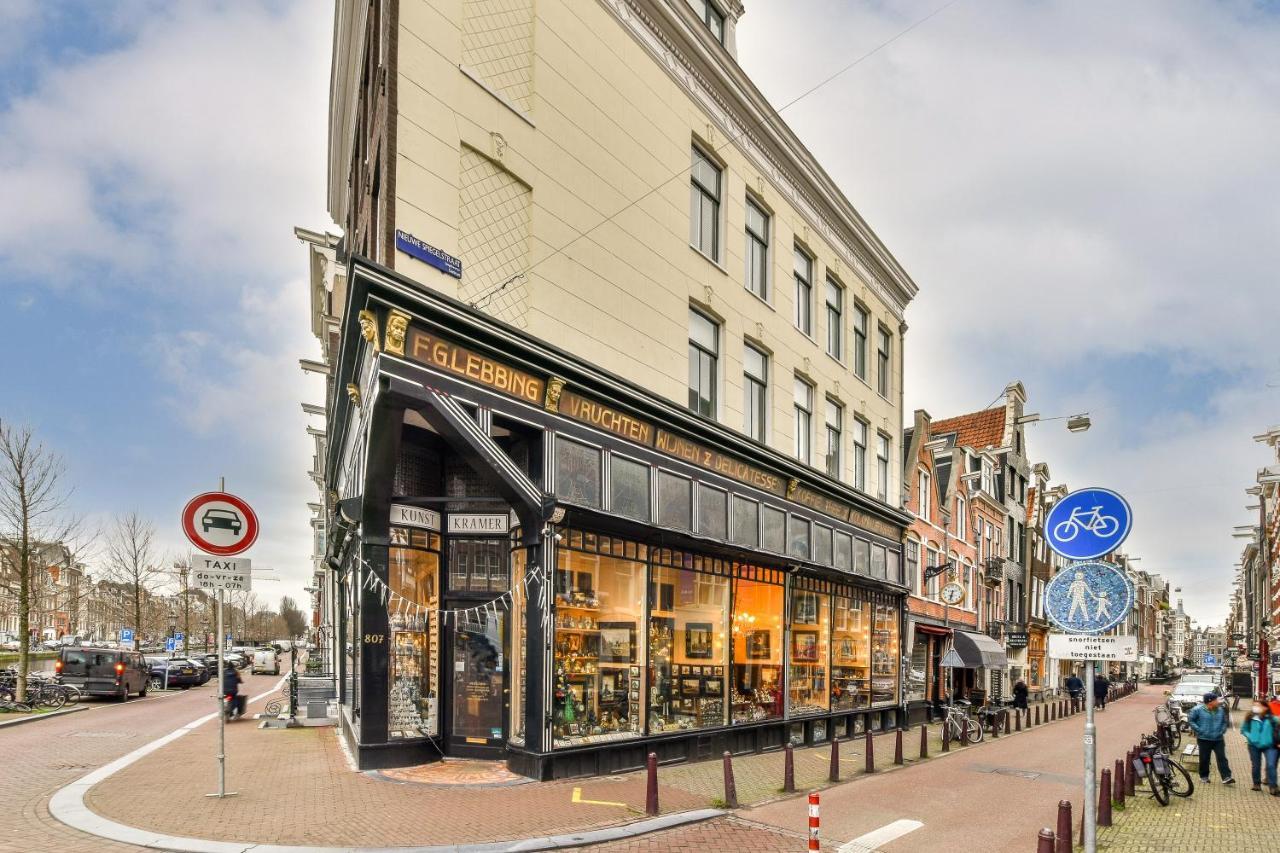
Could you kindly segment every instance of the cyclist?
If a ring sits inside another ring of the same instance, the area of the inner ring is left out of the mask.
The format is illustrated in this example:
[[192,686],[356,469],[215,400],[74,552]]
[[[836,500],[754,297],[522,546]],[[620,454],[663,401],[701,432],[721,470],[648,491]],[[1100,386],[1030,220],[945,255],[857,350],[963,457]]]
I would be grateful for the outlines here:
[[1251,766],[1252,791],[1261,791],[1262,768],[1265,762],[1265,775],[1269,793],[1274,796],[1280,796],[1280,790],[1277,786],[1277,758],[1280,745],[1280,722],[1271,714],[1271,710],[1262,699],[1254,702],[1250,712],[1246,714],[1240,730],[1247,742]]
[[239,694],[239,685],[243,682],[240,674],[235,667],[227,665],[224,669],[222,684],[223,695],[229,697],[227,712],[229,719],[238,719],[244,715],[247,702],[247,698]]

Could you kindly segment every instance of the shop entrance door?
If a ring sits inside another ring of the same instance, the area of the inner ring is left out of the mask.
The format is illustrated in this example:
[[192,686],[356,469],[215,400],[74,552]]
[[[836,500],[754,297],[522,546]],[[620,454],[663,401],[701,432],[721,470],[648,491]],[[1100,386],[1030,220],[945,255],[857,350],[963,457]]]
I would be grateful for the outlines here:
[[451,713],[447,751],[453,755],[495,759],[501,757],[504,751],[508,702],[507,669],[509,662],[507,646],[507,612],[479,612],[471,615],[455,628],[451,627],[450,657],[451,661]]

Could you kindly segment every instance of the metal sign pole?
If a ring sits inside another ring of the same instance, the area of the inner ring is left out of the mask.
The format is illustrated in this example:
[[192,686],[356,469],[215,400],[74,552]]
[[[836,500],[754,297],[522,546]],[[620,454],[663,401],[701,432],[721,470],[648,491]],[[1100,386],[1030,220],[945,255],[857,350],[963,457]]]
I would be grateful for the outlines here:
[[224,798],[228,796],[234,796],[234,792],[227,792],[225,782],[225,725],[227,713],[226,697],[223,691],[224,675],[226,665],[225,656],[225,644],[222,638],[224,627],[224,612],[225,598],[224,589],[219,587],[218,594],[217,630],[219,639],[218,646],[218,687],[217,700],[219,729],[217,758],[218,768],[218,793],[205,795],[209,797]]
[[1086,672],[1084,697],[1085,711],[1085,718],[1083,744],[1084,748],[1084,802],[1082,808],[1083,832],[1083,844],[1085,853],[1096,853],[1096,818],[1097,798],[1096,747],[1096,730],[1093,695],[1095,678],[1094,664],[1091,660],[1085,662]]

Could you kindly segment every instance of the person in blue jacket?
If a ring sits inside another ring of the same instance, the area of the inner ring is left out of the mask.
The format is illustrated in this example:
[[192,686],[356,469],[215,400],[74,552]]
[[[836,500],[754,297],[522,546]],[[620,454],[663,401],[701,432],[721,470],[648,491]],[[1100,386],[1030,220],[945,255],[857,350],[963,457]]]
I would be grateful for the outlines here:
[[1251,765],[1252,790],[1261,791],[1261,771],[1264,760],[1266,781],[1270,795],[1280,796],[1280,790],[1277,786],[1277,759],[1280,752],[1280,723],[1272,714],[1267,704],[1260,700],[1255,700],[1251,710],[1245,717],[1240,729],[1241,733],[1247,741]]
[[1199,776],[1202,784],[1208,784],[1210,755],[1214,755],[1220,777],[1225,785],[1230,785],[1235,783],[1225,752],[1224,734],[1231,724],[1229,712],[1214,691],[1203,694],[1203,702],[1191,711],[1187,721],[1197,739],[1199,755]]

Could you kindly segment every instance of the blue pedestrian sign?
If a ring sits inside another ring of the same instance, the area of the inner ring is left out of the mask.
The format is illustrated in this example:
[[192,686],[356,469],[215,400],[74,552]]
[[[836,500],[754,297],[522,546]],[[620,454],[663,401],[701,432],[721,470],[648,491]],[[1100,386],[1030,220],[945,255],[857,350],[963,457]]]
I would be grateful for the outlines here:
[[175,638],[171,637],[166,640],[166,651],[171,653],[175,651],[176,645]]
[[1128,536],[1132,521],[1132,513],[1126,500],[1114,491],[1100,488],[1088,488],[1072,492],[1055,504],[1048,514],[1045,524],[1045,537],[1050,547],[1059,554],[1071,560],[1092,560],[1116,550]]
[[1134,588],[1124,571],[1112,564],[1100,562],[1085,562],[1071,565],[1064,569],[1049,582],[1044,593],[1044,606],[1046,617],[1056,626],[1067,633],[1088,634],[1104,632],[1121,623],[1131,610],[1134,600]]
[[184,641],[184,636],[185,636],[183,632],[176,632],[174,638],[176,643],[180,643]]
[[132,643],[134,640],[134,633],[133,629],[127,628],[122,628],[120,631],[120,643]]
[[1203,665],[1206,667],[1216,667],[1218,664],[1215,655],[1211,654],[1204,654],[1204,660]]

